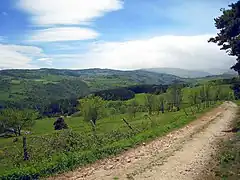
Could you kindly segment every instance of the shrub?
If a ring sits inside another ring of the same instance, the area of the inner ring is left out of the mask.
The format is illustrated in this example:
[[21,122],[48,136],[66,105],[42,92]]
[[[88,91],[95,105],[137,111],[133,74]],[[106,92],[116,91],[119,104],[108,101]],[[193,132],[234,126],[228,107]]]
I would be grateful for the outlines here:
[[68,125],[67,125],[62,117],[58,118],[54,123],[54,129],[57,130],[68,129]]

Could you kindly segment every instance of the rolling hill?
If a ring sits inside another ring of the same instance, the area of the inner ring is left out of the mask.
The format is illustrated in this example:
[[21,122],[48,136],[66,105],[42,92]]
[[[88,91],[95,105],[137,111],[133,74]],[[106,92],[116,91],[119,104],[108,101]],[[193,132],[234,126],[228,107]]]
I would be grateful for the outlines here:
[[219,76],[223,75],[224,77],[225,75],[232,76],[236,75],[238,74],[234,71],[230,69],[224,69],[214,68],[203,70],[192,70],[177,68],[168,68],[162,67],[164,68],[158,68],[142,69],[149,72],[163,73],[170,74],[184,78],[201,78],[205,77],[218,75]]
[[211,73],[203,71],[197,70],[191,70],[176,68],[152,68],[148,69],[142,69],[149,72],[163,73],[170,74],[184,78],[195,78],[204,77],[212,75]]
[[173,75],[161,73],[150,72],[141,70],[129,71],[125,71],[106,69],[99,69],[94,69],[71,70],[63,69],[51,69],[17,70],[1,70],[0,73],[1,79],[22,80],[26,80],[42,82],[47,83],[57,83],[62,80],[77,79],[87,83],[91,91],[93,91],[112,88],[137,84],[170,84],[176,81],[185,81],[185,79]]
[[[102,90],[111,89],[118,87],[122,87],[143,84],[154,84],[158,85],[161,84],[165,85],[170,84],[176,81],[182,83],[185,79],[173,75],[163,74],[138,70],[134,71],[123,71],[107,69],[88,69],[82,70],[50,69],[16,70],[0,70],[0,108],[5,106],[22,108],[27,107],[39,109],[39,107],[45,107],[45,104],[51,104],[52,102],[59,101],[66,99],[76,99],[94,92]],[[65,103],[71,103],[70,101]]]

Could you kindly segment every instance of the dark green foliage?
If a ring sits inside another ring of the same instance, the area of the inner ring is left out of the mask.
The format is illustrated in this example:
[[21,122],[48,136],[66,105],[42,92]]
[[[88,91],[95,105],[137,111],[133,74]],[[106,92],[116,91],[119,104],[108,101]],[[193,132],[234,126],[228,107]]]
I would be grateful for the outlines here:
[[[61,80],[57,82],[53,82],[45,83],[40,81],[20,79],[18,84],[12,84],[12,83],[16,81],[11,80],[11,86],[2,87],[1,85],[0,93],[2,93],[0,96],[0,103],[1,107],[6,108],[10,108],[23,109],[25,108],[38,110],[41,115],[51,115],[66,114],[70,114],[76,112],[77,98],[82,97],[89,94],[90,91],[85,83],[78,79],[71,79]],[[6,80],[0,80],[0,85],[3,81],[5,82]]]
[[220,31],[217,35],[216,37],[210,39],[209,42],[212,42],[217,43],[218,46],[221,46],[221,50],[225,50],[230,56],[237,56],[237,62],[232,68],[240,74],[240,23],[240,1],[237,2],[230,5],[229,4],[230,9],[221,9],[222,13],[223,14],[219,17],[214,19],[216,28]]
[[79,101],[75,98],[70,98],[72,99],[62,99],[54,101],[51,102],[42,113],[44,116],[61,115],[71,115],[78,111],[77,106],[79,105]]
[[232,88],[234,92],[235,99],[240,99],[240,84],[234,84],[232,87]]
[[131,91],[125,88],[118,88],[116,89],[105,90],[99,91],[94,93],[94,95],[98,96],[104,99],[105,100],[126,100],[134,98],[135,94]]
[[53,126],[54,124],[54,129],[57,130],[68,129],[68,125],[65,123],[64,118],[60,117],[54,122]]
[[160,94],[165,93],[168,88],[168,85],[150,85],[144,84],[146,85],[142,84],[144,85],[138,85],[127,87],[127,89],[132,91],[137,94],[142,93]]
[[112,101],[121,100],[126,100],[131,99],[135,97],[135,94],[143,93],[160,94],[165,93],[168,87],[168,85],[148,85],[144,84],[146,85],[136,85],[122,88],[118,88],[106,90],[104,90],[93,93],[95,95],[101,97],[105,100],[114,100]]

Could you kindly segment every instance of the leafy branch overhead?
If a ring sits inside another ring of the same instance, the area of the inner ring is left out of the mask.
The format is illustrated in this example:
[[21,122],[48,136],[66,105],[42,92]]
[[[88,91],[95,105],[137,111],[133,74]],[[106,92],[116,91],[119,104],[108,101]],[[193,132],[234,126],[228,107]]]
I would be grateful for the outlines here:
[[230,5],[229,4],[230,9],[221,9],[222,15],[214,19],[215,23],[215,26],[220,32],[216,34],[218,35],[209,39],[209,42],[217,43],[217,45],[221,47],[221,50],[225,50],[228,54],[228,55],[237,57],[237,63],[231,67],[233,69],[238,72],[239,75],[240,73],[240,1],[236,2],[238,3],[234,3]]

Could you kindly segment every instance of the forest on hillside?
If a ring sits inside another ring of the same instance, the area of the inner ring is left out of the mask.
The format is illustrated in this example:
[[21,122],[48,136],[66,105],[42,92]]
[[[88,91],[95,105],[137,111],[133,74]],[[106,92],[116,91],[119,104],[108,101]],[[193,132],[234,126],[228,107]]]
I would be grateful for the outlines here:
[[147,92],[155,92],[158,85],[159,86],[166,86],[171,83],[176,81],[178,82],[182,82],[181,78],[175,76],[141,71],[122,71],[98,69],[76,70],[38,69],[40,70],[0,70],[0,108],[32,109],[37,111],[44,116],[52,116],[58,114],[67,114],[69,115],[75,113],[78,99],[91,94],[96,94],[105,99],[118,100],[126,100],[134,97],[135,92],[134,91],[134,85],[140,85],[143,87],[139,87],[138,93]]

